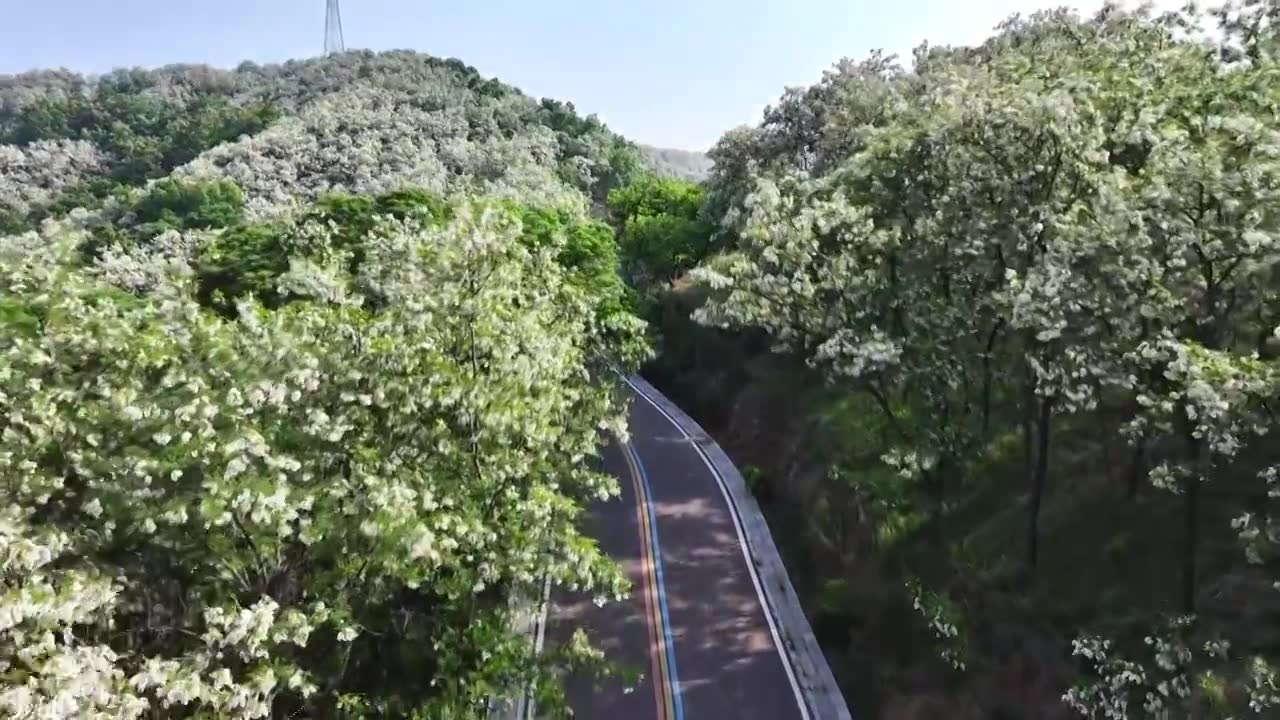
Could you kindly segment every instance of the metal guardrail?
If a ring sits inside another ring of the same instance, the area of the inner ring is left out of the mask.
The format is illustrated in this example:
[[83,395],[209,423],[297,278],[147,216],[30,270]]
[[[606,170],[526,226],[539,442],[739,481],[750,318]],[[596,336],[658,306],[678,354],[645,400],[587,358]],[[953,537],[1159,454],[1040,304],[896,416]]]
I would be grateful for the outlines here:
[[[509,600],[513,610],[513,628],[519,635],[523,635],[533,645],[535,654],[541,654],[545,641],[546,626],[549,603],[550,583],[549,579],[544,579],[541,596],[537,601],[523,596],[514,596]],[[536,704],[530,693],[530,687],[512,689],[510,695],[491,698],[488,710],[488,720],[533,720],[536,716]]]

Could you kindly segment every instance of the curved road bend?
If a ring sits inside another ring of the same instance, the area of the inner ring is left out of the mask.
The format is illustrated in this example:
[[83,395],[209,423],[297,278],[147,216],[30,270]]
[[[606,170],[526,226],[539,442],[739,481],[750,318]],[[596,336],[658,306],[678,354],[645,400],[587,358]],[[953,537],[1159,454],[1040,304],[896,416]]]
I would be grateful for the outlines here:
[[811,720],[768,614],[725,492],[691,440],[676,424],[643,395],[634,393],[630,419],[632,443],[606,449],[604,467],[619,478],[622,497],[593,507],[589,529],[605,551],[621,563],[632,580],[633,591],[627,600],[598,608],[584,595],[567,593],[553,597],[546,631],[557,640],[565,640],[576,627],[584,627],[611,658],[643,670],[644,680],[629,692],[614,681],[595,687],[588,679],[570,678],[569,695],[577,718],[616,720]]

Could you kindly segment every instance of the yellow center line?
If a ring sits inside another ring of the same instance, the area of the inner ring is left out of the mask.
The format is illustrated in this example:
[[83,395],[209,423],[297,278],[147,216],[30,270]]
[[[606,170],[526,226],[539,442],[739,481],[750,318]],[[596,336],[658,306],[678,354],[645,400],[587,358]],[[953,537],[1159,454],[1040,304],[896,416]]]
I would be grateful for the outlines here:
[[649,642],[650,664],[654,678],[655,698],[658,710],[658,720],[668,720],[675,716],[670,669],[667,658],[666,635],[663,616],[660,610],[659,590],[653,544],[653,530],[649,514],[649,500],[634,453],[634,447],[629,442],[624,444],[623,451],[636,495],[637,514],[641,531],[643,591],[647,625],[649,629]]

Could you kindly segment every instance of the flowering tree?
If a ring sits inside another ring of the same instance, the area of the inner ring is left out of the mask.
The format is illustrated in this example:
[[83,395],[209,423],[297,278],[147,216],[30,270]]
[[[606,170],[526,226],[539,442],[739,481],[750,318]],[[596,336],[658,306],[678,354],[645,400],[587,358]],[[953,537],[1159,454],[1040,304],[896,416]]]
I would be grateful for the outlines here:
[[[1196,489],[1236,463],[1251,440],[1272,432],[1275,366],[1265,358],[1278,318],[1275,266],[1280,257],[1280,135],[1274,13],[1261,2],[1217,10],[1217,33],[1204,35],[1210,16],[1192,9],[1160,17],[1108,7],[1086,22],[1063,10],[1012,20],[980,48],[918,49],[913,73],[904,73],[876,56],[854,73],[846,62],[810,91],[789,91],[759,129],[732,132],[717,146],[708,194],[738,245],[695,273],[712,292],[696,319],[725,328],[763,328],[783,351],[800,356],[831,380],[871,398],[887,418],[893,437],[884,462],[931,497],[938,541],[946,505],[945,483],[955,483],[1008,427],[1020,428],[1027,479],[1027,569],[1036,570],[1039,514],[1058,418],[1073,414],[1111,423],[1134,442],[1134,481],[1145,476],[1150,446],[1162,448],[1151,481],[1185,496],[1182,605],[1195,610],[1202,498]],[[857,98],[842,96],[842,78],[856,78]],[[1239,521],[1255,539],[1265,534],[1256,521]],[[1236,665],[1238,685],[1251,674]]]
[[[464,205],[439,227],[387,218],[371,229],[358,277],[343,276],[341,248],[323,245],[279,280],[295,295],[313,298],[270,313],[246,299],[230,321],[201,309],[181,250],[154,260],[143,295],[117,290],[118,266],[82,267],[75,247],[84,240],[73,224],[47,224],[43,234],[9,237],[0,244],[0,435],[0,569],[7,581],[0,599],[0,704],[6,715],[271,717],[298,714],[476,716],[494,690],[533,682],[542,696],[555,700],[557,670],[592,656],[580,639],[539,659],[509,631],[506,596],[547,578],[612,597],[624,588],[618,570],[574,528],[582,499],[615,494],[614,481],[586,468],[607,427],[621,433],[620,406],[588,371],[595,350],[589,299],[557,260],[562,235],[537,248],[521,242],[518,218],[495,206]],[[362,300],[372,291],[384,300],[375,308]]]
[[102,167],[102,158],[93,144],[84,141],[51,140],[34,143],[25,147],[13,145],[0,145],[0,214],[6,213],[15,218],[22,218],[32,211],[48,204],[61,191],[99,172]]

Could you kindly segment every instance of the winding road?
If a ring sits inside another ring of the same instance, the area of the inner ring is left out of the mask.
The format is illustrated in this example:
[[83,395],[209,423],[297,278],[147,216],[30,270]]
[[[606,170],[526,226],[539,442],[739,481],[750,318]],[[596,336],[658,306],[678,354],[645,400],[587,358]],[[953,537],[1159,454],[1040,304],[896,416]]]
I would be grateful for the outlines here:
[[[598,607],[582,594],[559,593],[552,596],[545,629],[552,641],[566,640],[575,628],[585,628],[607,655],[643,672],[642,682],[628,689],[613,680],[598,685],[585,678],[570,678],[569,695],[577,718],[619,720],[668,720],[736,718],[744,720],[820,720],[849,718],[784,573],[785,592],[791,592],[791,614],[778,612],[780,592],[769,585],[771,573],[783,572],[770,539],[763,572],[758,545],[763,518],[746,517],[722,471],[728,458],[711,459],[702,443],[710,443],[693,422],[641,380],[632,380],[634,398],[630,415],[631,442],[609,447],[604,457],[605,468],[619,478],[622,497],[593,507],[589,528],[604,550],[622,564],[632,581],[633,591],[627,600]],[[796,635],[809,642],[797,651]],[[821,672],[812,671],[816,651]],[[748,510],[758,516],[753,502]]]

